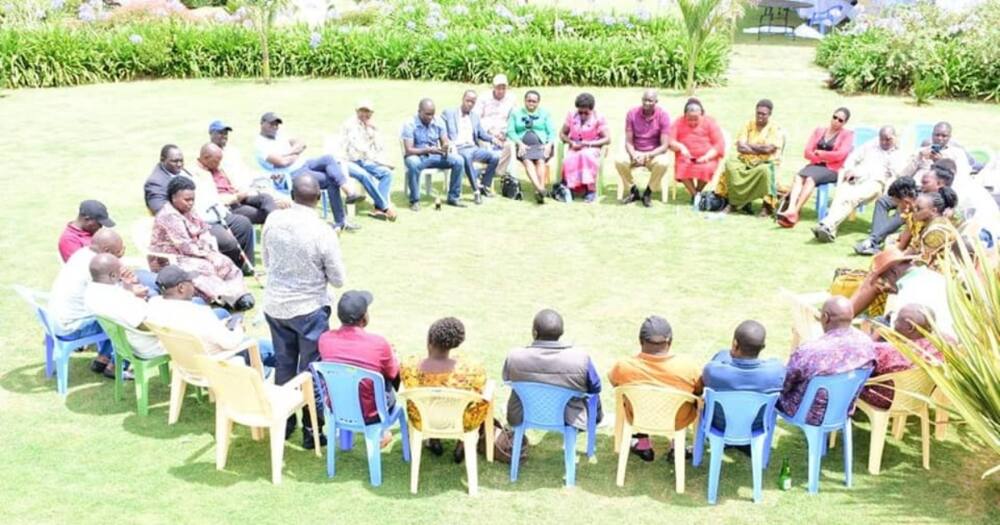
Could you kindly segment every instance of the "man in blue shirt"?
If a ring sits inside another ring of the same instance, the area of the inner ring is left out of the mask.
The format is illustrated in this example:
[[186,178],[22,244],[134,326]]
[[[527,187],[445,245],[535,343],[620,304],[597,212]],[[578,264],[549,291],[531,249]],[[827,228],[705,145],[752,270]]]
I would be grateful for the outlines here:
[[[766,331],[763,325],[754,320],[748,320],[741,323],[735,330],[731,349],[721,351],[703,368],[703,385],[716,391],[745,391],[763,393],[776,393],[782,391],[786,370],[784,365],[776,359],[759,360],[759,355],[765,346]],[[715,429],[725,429],[725,418],[720,406],[716,406],[712,424]],[[758,429],[763,427],[762,419],[763,413],[758,415],[752,428]]]
[[426,98],[421,100],[418,106],[418,114],[403,127],[402,134],[410,210],[419,212],[419,179],[421,171],[428,168],[451,169],[447,204],[456,207],[466,207],[459,200],[461,192],[461,180],[464,173],[464,160],[461,156],[449,153],[449,143],[447,131],[444,122],[435,116],[436,110],[432,99]]

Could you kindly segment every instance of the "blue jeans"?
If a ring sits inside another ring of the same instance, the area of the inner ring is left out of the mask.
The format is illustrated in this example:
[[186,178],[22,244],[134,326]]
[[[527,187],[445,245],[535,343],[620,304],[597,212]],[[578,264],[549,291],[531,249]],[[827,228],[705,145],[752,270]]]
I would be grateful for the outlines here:
[[330,201],[335,225],[343,225],[346,221],[345,207],[339,190],[347,181],[347,176],[341,171],[339,162],[333,157],[329,155],[308,160],[303,166],[291,173],[293,179],[304,174],[309,174],[316,179],[321,189],[326,190]]
[[388,209],[391,195],[392,173],[388,168],[377,163],[364,160],[359,160],[348,164],[349,175],[359,181],[373,200],[373,205],[377,210],[384,211]]
[[464,159],[458,155],[443,156],[439,155],[424,155],[420,156],[412,155],[405,157],[406,174],[408,185],[408,195],[410,203],[417,203],[420,198],[420,174],[422,170],[433,168],[451,170],[449,181],[448,201],[457,201],[461,194],[461,180],[464,170]]
[[[464,168],[471,185],[474,190],[480,187],[490,187],[492,183],[500,158],[500,151],[472,146],[467,146],[458,150],[458,154],[464,159]],[[476,162],[485,162],[487,167],[484,173],[480,185],[478,170],[475,165]]]
[[[81,327],[74,331],[57,335],[61,338],[70,339],[76,339],[97,334],[104,333],[96,319],[92,319],[81,326]],[[114,355],[113,346],[109,339],[98,344],[98,355],[109,358],[109,362],[113,361]]]

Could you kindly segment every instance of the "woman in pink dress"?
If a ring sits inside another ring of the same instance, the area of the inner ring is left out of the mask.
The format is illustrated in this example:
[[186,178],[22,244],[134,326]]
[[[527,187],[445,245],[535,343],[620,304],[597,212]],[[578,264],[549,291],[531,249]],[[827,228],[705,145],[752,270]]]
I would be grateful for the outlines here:
[[574,193],[585,192],[585,202],[593,202],[596,197],[596,186],[600,164],[602,147],[610,142],[605,119],[594,111],[595,100],[592,94],[582,93],[575,100],[576,110],[569,113],[560,133],[560,138],[568,147],[563,161],[562,174],[564,184]]
[[701,102],[696,98],[689,98],[685,105],[684,117],[671,126],[669,131],[670,147],[676,154],[675,173],[675,180],[682,183],[693,199],[713,177],[720,161],[724,156],[724,140],[721,130],[713,119],[706,115]]

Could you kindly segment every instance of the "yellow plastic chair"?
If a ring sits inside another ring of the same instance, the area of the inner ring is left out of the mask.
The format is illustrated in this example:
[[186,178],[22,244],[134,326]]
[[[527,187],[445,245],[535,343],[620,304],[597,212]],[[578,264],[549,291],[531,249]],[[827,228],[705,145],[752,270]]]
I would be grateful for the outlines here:
[[175,424],[179,417],[188,384],[201,388],[208,388],[210,383],[201,373],[197,356],[207,356],[216,360],[224,360],[236,358],[242,366],[242,358],[235,355],[248,349],[251,365],[259,376],[263,377],[263,369],[256,340],[247,340],[240,348],[225,352],[211,352],[202,340],[189,333],[158,325],[146,323],[147,327],[156,334],[164,348],[170,356],[171,373],[170,398],[168,414],[168,424]]
[[[629,385],[615,388],[615,427],[614,446],[619,455],[616,482],[619,487],[624,486],[625,472],[630,451],[629,440],[634,433],[665,436],[673,439],[675,468],[676,493],[684,493],[685,485],[685,448],[687,428],[697,428],[697,416],[692,424],[684,428],[675,428],[676,413],[688,402],[697,406],[701,400],[694,395],[671,388],[648,385]],[[626,412],[626,400],[631,409],[632,415],[630,422]]]
[[[886,410],[875,407],[859,398],[856,406],[867,415],[871,423],[871,436],[868,467],[869,474],[876,475],[880,473],[881,461],[890,419],[894,417],[893,438],[900,439],[904,430],[907,415],[917,415],[921,421],[923,469],[929,469],[930,447],[930,423],[929,408],[931,395],[936,386],[929,375],[920,367],[908,370],[884,375],[869,379],[865,386],[882,385],[893,390],[892,405]],[[885,385],[891,380],[892,386]]]
[[422,444],[423,439],[457,439],[464,443],[469,496],[478,495],[478,470],[477,462],[478,428],[468,432],[465,431],[463,421],[465,410],[471,404],[485,400],[489,402],[489,410],[485,421],[486,453],[488,463],[493,463],[494,441],[493,418],[493,397],[494,385],[491,380],[486,386],[482,395],[473,391],[449,388],[423,387],[409,389],[399,392],[398,396],[401,401],[412,403],[420,414],[421,430],[417,431],[409,420],[407,420],[410,441],[411,463],[410,493],[417,494],[418,489]]
[[791,350],[797,348],[800,343],[818,338],[824,333],[820,322],[820,311],[816,306],[831,296],[826,292],[820,292],[800,294],[796,294],[781,287],[778,293],[779,297],[791,308],[792,327]]
[[942,441],[947,437],[947,430],[949,423],[949,413],[948,408],[951,404],[950,400],[943,392],[940,388],[935,388],[931,396],[935,409],[935,440]]
[[[265,383],[257,370],[228,361],[220,361],[204,355],[196,355],[194,359],[200,371],[210,384],[216,399],[216,470],[225,470],[233,423],[239,423],[253,428],[270,428],[272,479],[273,484],[281,484],[286,422],[287,418],[304,406],[308,409],[312,423],[314,436],[320,436],[316,423],[317,419],[312,376],[307,372],[300,373],[282,386]],[[314,450],[317,457],[321,457],[321,447],[318,443]]]

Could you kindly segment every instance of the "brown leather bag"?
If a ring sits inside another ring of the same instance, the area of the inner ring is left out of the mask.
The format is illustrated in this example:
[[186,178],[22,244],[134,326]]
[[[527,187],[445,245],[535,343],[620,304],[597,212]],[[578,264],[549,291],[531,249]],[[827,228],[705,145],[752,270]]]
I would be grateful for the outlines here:
[[[494,460],[504,463],[509,464],[511,461],[513,451],[514,433],[513,429],[505,426],[501,421],[494,419],[494,430],[495,434],[494,445]],[[524,463],[528,456],[529,443],[526,437],[523,437],[520,458],[520,464]],[[480,428],[480,436],[477,449],[480,454],[485,454],[485,435],[484,431],[485,425]]]

